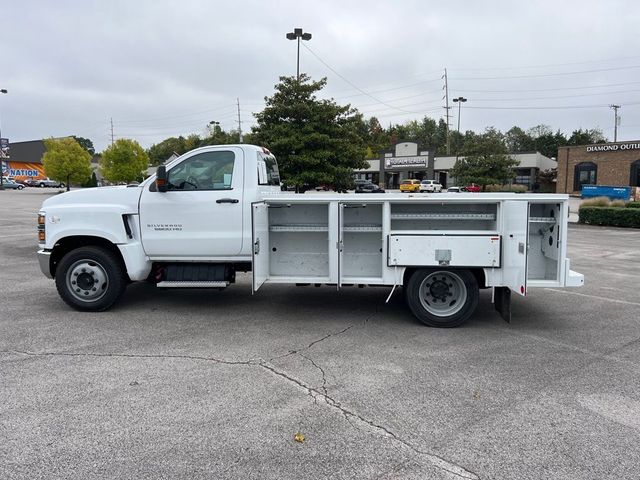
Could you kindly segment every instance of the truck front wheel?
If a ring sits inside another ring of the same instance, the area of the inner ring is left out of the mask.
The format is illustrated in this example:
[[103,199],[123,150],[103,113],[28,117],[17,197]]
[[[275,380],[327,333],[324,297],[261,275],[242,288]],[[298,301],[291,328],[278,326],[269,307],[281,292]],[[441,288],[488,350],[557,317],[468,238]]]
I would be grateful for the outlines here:
[[62,299],[73,308],[83,311],[102,311],[108,309],[120,296],[126,287],[127,279],[121,259],[112,252],[104,248],[91,246],[83,247],[71,251],[64,256],[57,267],[55,280],[57,289]]
[[466,321],[474,312],[477,306],[479,297],[479,290],[476,278],[468,269],[449,269],[433,268],[431,269],[421,269],[414,272],[409,279],[405,287],[405,295],[408,306],[414,315],[425,324],[432,327],[457,327]]

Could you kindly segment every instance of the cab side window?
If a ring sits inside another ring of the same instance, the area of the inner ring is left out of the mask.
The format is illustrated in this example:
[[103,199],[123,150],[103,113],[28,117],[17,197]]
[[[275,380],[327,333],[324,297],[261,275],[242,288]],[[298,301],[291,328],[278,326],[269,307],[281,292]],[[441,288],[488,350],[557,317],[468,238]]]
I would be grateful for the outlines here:
[[199,154],[193,156],[174,167],[168,173],[168,191],[219,190],[230,190],[232,186],[233,172],[235,160],[235,154],[230,151],[216,151],[214,152],[206,152]]

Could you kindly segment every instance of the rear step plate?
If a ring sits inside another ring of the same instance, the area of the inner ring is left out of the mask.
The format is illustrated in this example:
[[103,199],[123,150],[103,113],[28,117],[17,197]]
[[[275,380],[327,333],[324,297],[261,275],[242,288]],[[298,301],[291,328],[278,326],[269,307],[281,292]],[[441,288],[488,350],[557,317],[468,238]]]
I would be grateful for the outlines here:
[[223,281],[162,281],[157,283],[157,287],[170,288],[224,288],[228,286],[231,282]]

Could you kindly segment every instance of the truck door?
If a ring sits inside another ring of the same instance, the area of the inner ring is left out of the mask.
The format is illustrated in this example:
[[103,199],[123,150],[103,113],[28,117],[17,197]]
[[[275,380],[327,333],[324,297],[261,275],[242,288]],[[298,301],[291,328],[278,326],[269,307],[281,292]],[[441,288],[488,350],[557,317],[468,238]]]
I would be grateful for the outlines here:
[[270,261],[269,254],[269,232],[268,205],[264,202],[256,202],[251,205],[252,225],[252,293],[254,293],[262,286],[269,276]]
[[528,240],[528,222],[529,206],[527,201],[505,201],[502,205],[503,213],[502,217],[503,221],[503,228],[504,236],[502,242],[502,263],[503,285],[519,295],[526,295]]
[[243,151],[238,148],[228,147],[206,151],[198,151],[168,169],[168,188],[166,192],[157,192],[154,183],[144,189],[140,202],[140,220],[143,245],[147,255],[153,258],[202,258],[239,255],[242,249],[243,229],[243,197],[244,163]]

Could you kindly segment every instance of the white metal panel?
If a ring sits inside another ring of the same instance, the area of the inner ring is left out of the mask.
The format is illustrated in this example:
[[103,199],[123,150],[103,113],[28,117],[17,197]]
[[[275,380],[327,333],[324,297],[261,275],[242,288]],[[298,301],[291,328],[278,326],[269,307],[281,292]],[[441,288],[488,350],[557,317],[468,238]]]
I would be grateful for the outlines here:
[[263,202],[257,202],[252,204],[252,278],[252,292],[255,293],[268,278],[270,265],[269,260],[269,229],[268,206]]
[[390,266],[437,266],[496,267],[500,267],[500,237],[492,235],[478,236],[429,235],[389,235],[389,247],[388,262]]
[[344,211],[345,205],[342,203],[338,203],[338,229],[337,236],[338,238],[336,246],[338,251],[338,279],[337,288],[339,289],[342,285],[343,268],[344,246]]
[[503,218],[502,228],[503,236],[503,253],[502,257],[503,285],[520,295],[526,295],[527,275],[528,225],[528,219],[529,207],[528,202],[520,201],[505,201],[502,206]]

